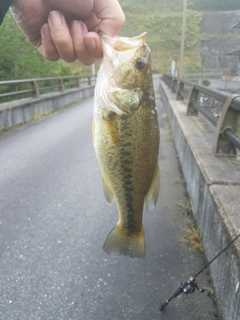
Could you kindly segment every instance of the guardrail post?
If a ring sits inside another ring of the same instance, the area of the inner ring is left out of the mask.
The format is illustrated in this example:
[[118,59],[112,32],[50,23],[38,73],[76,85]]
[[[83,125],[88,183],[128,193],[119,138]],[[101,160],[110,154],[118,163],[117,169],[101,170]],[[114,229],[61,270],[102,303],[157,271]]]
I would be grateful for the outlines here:
[[58,80],[59,84],[59,91],[64,91],[65,90],[64,85],[63,79],[61,76]]
[[81,77],[78,76],[77,80],[78,82],[78,87],[81,88]]
[[175,93],[176,92],[177,84],[178,83],[177,78],[172,78],[171,88],[171,92]]
[[91,78],[92,77],[88,76],[88,84],[90,87],[91,83]]
[[165,81],[168,87],[171,87],[172,81],[172,76],[168,75],[165,75],[164,81]]
[[180,80],[177,87],[176,98],[176,100],[184,100],[183,91],[184,93],[184,83]]
[[78,88],[79,86],[78,77],[76,77],[78,76],[74,77],[74,88]]
[[31,85],[32,85],[33,92],[33,96],[37,97],[38,99],[39,95],[39,90],[37,82],[35,79],[32,79]]
[[187,106],[187,115],[197,116],[198,115],[198,111],[196,110],[192,104],[192,102],[197,102],[198,97],[199,93],[199,92],[195,87],[195,85],[193,85],[191,89],[191,90],[188,101]]
[[215,136],[214,138],[213,151],[215,155],[222,155],[233,156],[235,157],[237,153],[235,145],[225,136],[226,130],[230,129],[234,132],[237,133],[238,128],[240,119],[240,110],[237,109],[233,107],[234,103],[234,99],[240,95],[230,95],[226,100],[226,101],[221,112],[221,115],[218,121]]

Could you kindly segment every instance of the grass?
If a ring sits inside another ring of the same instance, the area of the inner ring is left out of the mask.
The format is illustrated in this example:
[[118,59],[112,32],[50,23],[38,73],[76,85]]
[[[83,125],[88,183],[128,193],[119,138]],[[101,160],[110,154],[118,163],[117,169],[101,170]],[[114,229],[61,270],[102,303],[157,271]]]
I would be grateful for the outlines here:
[[[180,0],[180,10],[176,12],[176,7],[172,8],[164,6],[161,6],[160,2],[148,1],[141,3],[138,1],[131,1],[119,0],[122,6],[126,16],[126,22],[120,32],[120,35],[129,37],[137,35],[145,31],[148,33],[148,43],[152,52],[152,70],[157,73],[167,72],[172,60],[176,61],[178,67],[179,62],[181,37],[182,15],[182,4]],[[202,19],[202,13],[190,10],[188,10],[185,44],[185,50],[184,63],[186,67],[197,66],[195,65],[201,66],[201,61],[199,48],[200,42],[203,36],[200,27],[200,23]]]
[[215,292],[214,291],[211,287],[203,287],[204,290],[207,291],[208,295],[213,296]]
[[3,128],[5,129],[1,130],[4,132],[9,132],[10,131],[10,127],[7,126]]
[[164,110],[162,117],[164,119],[168,121],[169,117],[168,118],[168,113]]
[[48,116],[56,112],[54,111],[50,111],[52,112],[45,112],[42,114],[36,114],[34,115],[32,120],[30,120],[30,121],[34,120],[32,121],[36,121]]
[[174,139],[173,135],[170,134],[166,139],[166,141],[174,141]]
[[173,180],[175,181],[173,182],[182,184],[186,183],[186,180],[184,178],[178,177]]
[[186,233],[180,241],[182,243],[189,245],[189,250],[192,251],[200,251],[202,254],[204,251],[203,245],[201,240],[199,231],[198,227],[194,224],[189,227],[182,228],[184,229],[182,230]]
[[180,201],[175,202],[178,204],[176,205],[180,207],[184,210],[192,211],[190,210],[192,210],[190,204],[189,203],[185,204],[182,199],[181,201],[180,199]]
[[220,315],[216,312],[213,313],[214,317],[216,317],[216,320],[223,320],[221,316],[218,316]]

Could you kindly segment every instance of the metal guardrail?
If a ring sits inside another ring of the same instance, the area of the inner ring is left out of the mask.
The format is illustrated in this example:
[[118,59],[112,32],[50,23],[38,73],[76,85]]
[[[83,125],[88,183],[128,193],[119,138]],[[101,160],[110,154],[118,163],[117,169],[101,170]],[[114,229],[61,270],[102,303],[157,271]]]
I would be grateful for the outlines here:
[[96,80],[96,76],[86,75],[88,76],[71,76],[55,77],[43,78],[29,79],[6,81],[0,81],[0,103],[16,99],[24,98],[29,97],[33,97],[38,98],[42,94],[57,91],[63,91],[70,88],[82,88],[88,86],[94,85]]
[[[235,95],[203,86],[181,79],[172,76],[164,73],[163,78],[164,82],[170,87],[172,92],[176,94],[176,100],[186,100],[187,106],[187,115],[197,116],[199,112],[213,124],[216,128],[213,147],[213,151],[215,155],[220,155],[237,156],[237,149],[240,149],[240,138],[238,134],[240,119],[240,95]],[[204,107],[203,102],[202,104],[200,95],[210,97],[223,104],[222,108],[219,115],[211,113],[208,108]],[[188,88],[187,93],[186,92],[186,87]]]

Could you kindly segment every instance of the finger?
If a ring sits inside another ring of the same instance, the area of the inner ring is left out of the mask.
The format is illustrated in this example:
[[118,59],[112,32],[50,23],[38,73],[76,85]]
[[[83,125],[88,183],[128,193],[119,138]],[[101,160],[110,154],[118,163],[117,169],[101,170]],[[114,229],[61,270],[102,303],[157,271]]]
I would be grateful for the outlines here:
[[32,0],[27,0],[25,1],[13,1],[13,2],[10,8],[11,13],[20,28],[26,37],[27,41],[33,45],[39,47],[41,40],[40,30],[43,24],[46,22],[49,10],[48,3],[44,2],[40,0],[30,1]]
[[119,3],[118,0],[95,0],[95,2],[94,11],[98,19],[102,20],[101,21],[99,25],[100,30],[109,35],[112,36],[116,35],[118,33],[125,22],[125,16]]
[[64,17],[61,12],[57,11],[50,11],[48,20],[51,37],[60,57],[64,60],[68,62],[72,62],[76,60],[76,56],[73,43],[72,38],[70,34],[69,28]]
[[84,37],[84,42],[88,52],[90,56],[94,57],[95,58],[101,58],[103,54],[101,45],[100,38],[96,32],[88,32]]
[[49,26],[47,23],[43,25],[41,29],[41,36],[42,42],[40,46],[39,45],[38,50],[43,56],[43,57],[51,61],[55,61],[59,59],[60,57],[55,45],[51,37],[50,30],[49,31]]
[[101,57],[102,53],[102,51],[100,45],[100,41],[98,35],[94,33],[88,33],[87,27],[86,26],[83,22],[76,20],[71,23],[71,31],[75,52],[76,54],[78,59],[83,63],[87,65],[94,63],[95,59],[96,58]]

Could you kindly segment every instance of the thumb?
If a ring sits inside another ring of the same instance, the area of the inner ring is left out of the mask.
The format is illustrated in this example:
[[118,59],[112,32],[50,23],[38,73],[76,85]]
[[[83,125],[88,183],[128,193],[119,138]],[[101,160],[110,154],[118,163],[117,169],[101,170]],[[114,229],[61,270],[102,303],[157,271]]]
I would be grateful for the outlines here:
[[125,16],[119,3],[117,0],[96,0],[94,6],[94,12],[97,17],[100,21],[99,25],[99,29],[108,35],[113,36],[117,34],[118,33],[125,22]]

